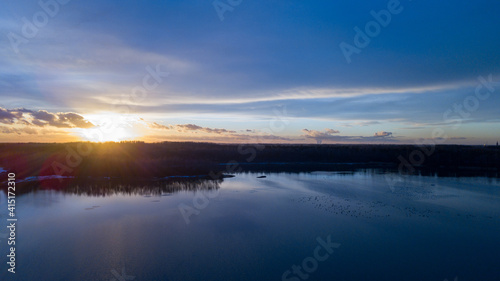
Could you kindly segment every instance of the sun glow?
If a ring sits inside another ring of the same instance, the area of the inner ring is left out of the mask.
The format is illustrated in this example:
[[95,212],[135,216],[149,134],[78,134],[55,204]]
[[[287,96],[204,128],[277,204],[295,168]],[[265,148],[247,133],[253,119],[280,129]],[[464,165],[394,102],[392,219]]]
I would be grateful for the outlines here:
[[116,113],[103,113],[101,114],[86,115],[85,117],[95,125],[95,127],[79,130],[79,134],[82,139],[86,141],[99,142],[110,142],[108,141],[117,142],[127,140],[135,140],[142,136],[136,125],[140,122],[137,117],[118,114]]

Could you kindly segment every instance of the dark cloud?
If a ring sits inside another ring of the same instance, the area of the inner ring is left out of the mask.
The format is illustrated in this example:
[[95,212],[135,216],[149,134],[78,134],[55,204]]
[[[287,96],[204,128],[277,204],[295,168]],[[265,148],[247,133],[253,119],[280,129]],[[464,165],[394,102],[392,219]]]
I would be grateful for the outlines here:
[[18,118],[13,113],[6,109],[2,108],[0,108],[0,123],[8,124],[13,123],[14,123],[14,119]]
[[176,125],[176,127],[177,131],[181,132],[190,131],[202,130],[203,128],[203,127],[193,124],[186,124],[182,125]]
[[55,114],[49,113],[48,111],[42,110],[40,110],[36,112],[32,112],[31,114],[34,118],[39,120],[42,121],[51,122],[55,122],[57,118]]
[[47,124],[43,122],[36,119],[35,119],[31,121],[33,125],[37,126],[42,127],[46,125]]
[[34,125],[43,127],[46,126],[51,126],[59,128],[90,128],[95,126],[92,123],[88,121],[82,116],[78,114],[70,112],[66,113],[51,113],[45,110],[40,110],[29,113],[33,118],[32,122]]
[[84,119],[84,117],[78,114],[74,113],[59,113],[58,116],[60,121],[63,122],[71,124],[76,127],[81,128],[90,128],[95,126],[90,122]]
[[376,132],[374,135],[374,137],[392,137],[393,133],[392,132],[380,131],[381,132]]
[[207,133],[224,134],[232,134],[236,133],[236,131],[224,129],[213,128],[215,129],[209,128],[203,128],[200,130]]
[[23,108],[17,109],[10,109],[0,108],[0,123],[9,124],[17,124],[27,126],[36,126],[41,127],[50,126],[60,128],[90,128],[95,126],[93,124],[77,113],[69,112],[52,113],[45,110],[41,110],[35,111]]

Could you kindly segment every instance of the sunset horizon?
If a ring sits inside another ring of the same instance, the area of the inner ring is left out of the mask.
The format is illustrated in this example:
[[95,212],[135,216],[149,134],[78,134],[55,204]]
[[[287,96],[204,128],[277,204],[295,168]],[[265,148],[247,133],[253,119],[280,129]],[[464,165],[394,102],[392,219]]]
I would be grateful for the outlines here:
[[[496,108],[500,83],[500,58],[490,51],[500,47],[500,39],[486,35],[494,34],[497,21],[488,5],[464,4],[449,6],[441,3],[437,8],[448,9],[450,26],[436,17],[423,24],[414,20],[429,4],[406,1],[388,1],[357,7],[355,3],[312,5],[296,3],[288,5],[266,5],[266,10],[254,3],[243,3],[231,7],[218,2],[201,4],[162,3],[140,4],[125,1],[122,5],[107,1],[87,5],[74,1],[49,1],[31,5],[29,1],[18,1],[0,13],[3,36],[1,40],[0,142],[41,142],[139,140],[148,142],[177,141],[304,143],[387,143],[415,144],[422,143],[480,145],[494,145],[500,138],[497,128],[500,123]],[[463,9],[482,15],[488,21],[472,16],[467,23],[454,15]],[[178,24],[189,14],[189,24]],[[301,19],[300,27],[292,20],[293,16]],[[359,10],[356,17],[345,16]],[[151,21],[152,16],[162,20]],[[266,16],[274,10],[273,17]]]
[[321,1],[175,0],[3,0],[0,15],[0,280],[135,281],[301,281],[308,280],[433,281],[500,280],[500,144],[500,0],[461,1],[381,0]]

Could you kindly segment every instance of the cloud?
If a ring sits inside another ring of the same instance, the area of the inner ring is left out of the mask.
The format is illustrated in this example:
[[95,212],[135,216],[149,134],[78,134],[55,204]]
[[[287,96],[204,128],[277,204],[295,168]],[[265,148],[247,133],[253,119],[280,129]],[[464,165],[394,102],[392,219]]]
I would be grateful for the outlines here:
[[184,135],[161,135],[149,135],[144,137],[145,140],[150,141],[196,141],[207,142],[230,143],[281,143],[285,141],[295,141],[299,139],[296,139],[280,136],[269,134],[262,134],[264,135],[257,134],[253,135],[247,134],[230,134],[224,135],[220,134],[213,134],[208,136],[196,135],[190,135],[187,137]]
[[20,108],[11,110],[0,107],[0,123],[9,124],[15,123],[15,119],[22,119],[23,113],[28,112],[32,112],[26,109],[22,108]]
[[0,126],[0,133],[5,134],[16,134],[20,135],[24,133],[25,134],[34,135],[38,134],[38,131],[32,128],[27,127],[21,128],[17,128],[2,126]]
[[73,125],[74,127],[81,128],[90,128],[94,126],[91,122],[87,121],[84,117],[78,114],[69,112],[71,113],[59,113],[57,116],[59,117],[59,121],[62,122]]
[[202,127],[194,124],[190,124],[166,125],[162,125],[155,122],[153,122],[148,124],[149,127],[154,129],[175,130],[178,132],[184,132],[197,131],[206,133],[211,134],[234,134],[237,132],[236,131],[224,129],[214,128]]
[[340,133],[340,131],[326,128],[324,133],[316,130],[303,129],[302,132],[306,133],[303,135],[307,138],[315,139],[319,145],[320,144],[321,144],[323,140],[339,140],[343,137],[339,136],[334,136],[334,134],[338,134]]
[[193,124],[186,124],[182,125],[176,125],[176,127],[177,131],[181,132],[190,131],[202,130],[203,128],[203,127]]
[[377,125],[381,123],[378,121],[372,120],[374,121],[363,121],[351,123],[345,123],[340,126],[345,127],[353,127],[357,126],[364,127],[372,125]]
[[41,110],[35,111],[23,108],[15,109],[6,109],[0,107],[0,123],[9,124],[17,124],[27,126],[33,126],[41,127],[50,126],[58,128],[90,128],[95,126],[79,114],[71,112],[66,112],[52,113],[45,110]]
[[360,143],[385,142],[399,142],[399,140],[393,137],[393,133],[384,131],[377,132],[372,136],[346,136],[338,135],[340,132],[337,130],[327,129],[323,132],[315,130],[304,129],[301,131],[305,133],[303,136],[307,139],[314,139],[319,145],[324,141],[346,142],[353,143]]
[[[282,141],[291,141],[298,140],[291,138],[269,134],[252,129],[239,130],[244,132],[251,133],[249,134],[239,134],[235,131],[222,128],[212,128],[204,127],[194,124],[161,125],[155,122],[147,123],[149,128],[164,130],[171,130],[183,133],[190,132],[201,132],[213,135],[209,137],[204,136],[201,140],[206,141],[229,142],[237,141],[240,142],[249,142]],[[186,136],[181,137],[173,135],[166,136],[153,136],[158,139],[171,139],[186,138]],[[326,129],[331,133],[339,132],[330,129]],[[188,138],[197,140],[197,138],[192,135]]]
[[393,135],[393,133],[392,132],[380,131],[381,132],[376,132],[374,135],[374,137],[392,137]]
[[333,134],[339,134],[340,132],[340,131],[326,128],[328,129],[325,129],[325,132],[321,132],[316,130],[303,129],[302,131],[306,133],[306,137],[318,138],[321,137],[328,137],[332,135]]
[[207,133],[224,134],[232,134],[236,133],[236,131],[224,129],[220,129],[216,128],[215,129],[207,128],[203,128],[200,130]]
[[273,141],[292,141],[297,140],[291,138],[280,136],[269,134],[247,135],[249,134],[236,134],[230,136],[232,137],[239,140],[240,141],[254,142]]
[[4,123],[6,124],[13,123],[16,116],[9,111],[3,108],[0,108],[0,123]]
[[47,126],[51,126],[59,128],[90,128],[95,126],[92,123],[88,121],[82,116],[78,114],[70,112],[66,113],[59,113],[55,114],[44,110],[40,110],[38,111],[34,111],[30,113],[33,119],[31,122],[35,125],[40,127]]
[[[170,130],[174,128],[170,125],[166,126],[167,125],[162,125],[155,122],[151,122],[153,123],[148,123],[148,127],[155,129],[159,129]],[[141,118],[141,120],[145,120],[143,119]]]
[[435,144],[439,142],[439,143],[443,143],[447,141],[454,140],[466,140],[469,138],[465,137],[446,137],[448,138],[442,137],[437,137],[435,138],[418,138],[416,141],[419,143],[431,143],[429,144],[435,143]]
[[325,132],[328,134],[339,134],[340,132],[341,131],[330,129],[325,129]]

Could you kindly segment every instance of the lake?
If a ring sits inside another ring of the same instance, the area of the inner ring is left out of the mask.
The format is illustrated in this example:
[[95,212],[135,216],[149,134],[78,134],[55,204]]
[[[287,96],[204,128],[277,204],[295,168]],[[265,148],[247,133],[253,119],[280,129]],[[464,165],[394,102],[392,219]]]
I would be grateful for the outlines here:
[[[5,227],[0,231],[2,280],[294,280],[413,280],[417,281],[470,280],[500,280],[500,182],[497,178],[470,177],[404,176],[372,170],[296,173],[243,173],[222,180],[182,179],[159,182],[124,184],[105,179],[87,184],[71,183],[61,190],[49,190],[46,185],[16,196],[17,223],[16,232],[16,275],[6,271],[7,253]],[[0,195],[2,224],[7,220],[6,195],[4,191]],[[19,182],[18,191],[23,187]]]

